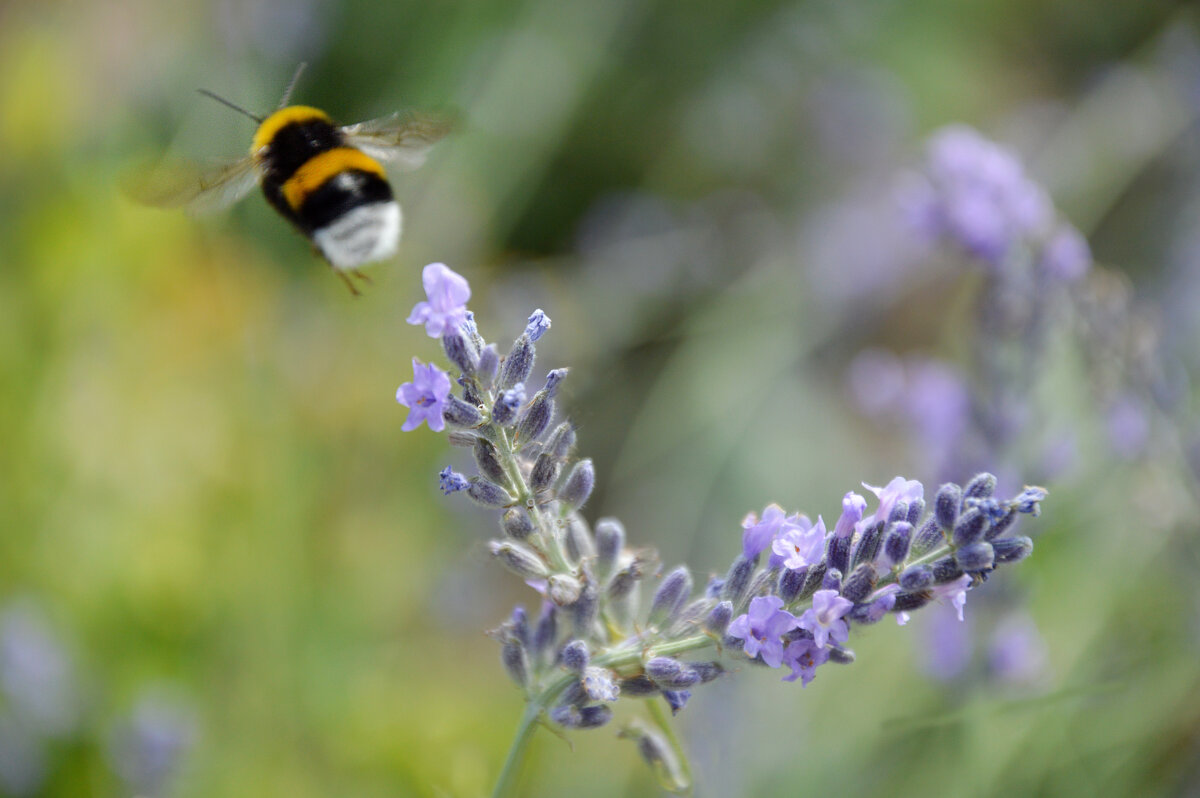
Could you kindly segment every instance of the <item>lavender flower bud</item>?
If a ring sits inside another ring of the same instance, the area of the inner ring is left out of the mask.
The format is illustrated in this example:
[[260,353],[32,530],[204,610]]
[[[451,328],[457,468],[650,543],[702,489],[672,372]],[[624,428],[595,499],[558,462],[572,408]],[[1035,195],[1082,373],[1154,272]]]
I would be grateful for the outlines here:
[[1010,529],[1014,523],[1017,517],[1017,512],[1014,508],[1010,508],[994,520],[989,528],[984,535],[984,539],[989,541],[1002,535]]
[[528,644],[529,640],[529,633],[528,616],[523,606],[517,605],[514,608],[507,626],[511,633],[524,644]]
[[654,657],[645,664],[645,674],[660,688],[670,690],[683,690],[700,682],[700,675],[695,669],[671,657]]
[[933,573],[935,584],[943,584],[954,580],[962,576],[963,572],[952,557],[945,557],[932,563],[930,567]]
[[643,575],[641,567],[636,560],[615,574],[609,582],[607,590],[608,597],[614,601],[620,600],[631,594]]
[[721,598],[728,600],[735,606],[741,603],[754,571],[755,562],[739,555],[735,560],[727,573],[722,590]]
[[971,479],[967,484],[963,490],[964,506],[967,499],[981,499],[990,498],[993,494],[997,484],[997,480],[995,476],[986,472],[982,472]]
[[467,490],[468,496],[484,507],[498,508],[509,507],[516,503],[515,499],[503,488],[489,481],[477,477],[470,480],[471,484]]
[[797,598],[797,600],[807,599],[813,595],[823,584],[825,575],[827,571],[827,566],[825,562],[821,562],[808,568],[805,581]]
[[527,381],[532,371],[534,363],[536,350],[528,335],[522,334],[514,343],[501,368],[499,390],[506,391]]
[[551,399],[555,396],[558,386],[570,371],[566,368],[552,369],[547,375],[545,384],[543,389]]
[[528,319],[528,323],[524,333],[533,342],[538,341],[542,336],[551,326],[551,319],[539,308],[534,311]]
[[851,567],[855,568],[864,563],[873,562],[877,556],[881,542],[885,524],[881,521],[873,524],[869,529],[865,530],[855,546],[851,560]]
[[567,458],[576,441],[576,436],[573,426],[565,420],[557,426],[548,440],[544,451],[561,460]]
[[660,690],[656,684],[644,675],[638,675],[636,676],[620,679],[618,683],[620,693],[628,697],[642,697],[653,696],[659,694]]
[[483,438],[477,437],[473,446],[473,455],[480,474],[492,482],[499,484],[507,484],[508,480],[503,467],[499,459],[499,453],[494,444]]
[[528,655],[525,647],[516,637],[510,637],[503,642],[501,649],[501,655],[502,663],[506,671],[515,683],[523,688],[529,684],[529,668]]
[[567,476],[562,487],[559,491],[557,498],[564,505],[572,509],[577,509],[585,503],[591,494],[595,484],[595,475],[593,463],[589,457],[577,462]]
[[625,530],[620,521],[614,518],[602,518],[597,523],[595,529],[595,538],[597,553],[595,567],[599,578],[606,581],[615,568],[620,554],[624,547],[625,537]]
[[799,595],[801,590],[806,582],[808,567],[797,570],[786,568],[782,569],[776,589],[776,594],[787,604],[791,604]]
[[872,563],[865,562],[856,567],[842,585],[841,595],[853,602],[858,603],[864,601],[873,590],[877,579],[876,571]]
[[595,557],[595,546],[586,521],[579,514],[573,513],[568,518],[565,525],[564,543],[568,557],[576,563],[584,561],[590,562]]
[[961,569],[965,572],[977,572],[991,568],[994,560],[994,551],[992,545],[987,542],[981,541],[960,547],[955,553],[955,559]]
[[620,694],[620,688],[616,682],[613,672],[601,667],[592,666],[585,669],[581,681],[584,692],[590,700],[607,702],[616,701]]
[[476,380],[485,389],[489,388],[496,377],[499,365],[499,357],[494,344],[489,344],[480,352],[476,366]]
[[915,498],[909,505],[908,517],[905,520],[914,528],[916,528],[925,510],[925,502],[923,498]]
[[590,655],[587,643],[583,640],[577,639],[569,642],[562,648],[559,654],[559,664],[567,670],[582,674],[584,669],[588,667]]
[[946,531],[953,529],[962,503],[962,489],[956,483],[946,483],[941,486],[936,495],[934,509],[934,516],[939,526]]
[[909,506],[907,502],[902,501],[898,501],[893,507],[887,519],[888,524],[900,521],[906,521],[909,513]]
[[746,598],[750,599],[769,593],[772,585],[777,579],[777,571],[773,570],[761,570],[752,577],[746,592]]
[[829,661],[836,664],[846,665],[853,664],[856,658],[855,654],[853,650],[843,648],[836,645],[828,647]]
[[468,489],[470,485],[469,480],[463,475],[453,470],[448,466],[439,473],[439,485],[444,495],[449,495],[452,493]]
[[516,440],[523,444],[533,441],[540,437],[548,426],[554,411],[554,403],[550,395],[544,390],[537,393],[518,421],[517,428]]
[[930,516],[921,526],[910,548],[910,553],[915,556],[922,556],[945,543],[945,537],[935,516]]
[[648,622],[651,626],[664,627],[670,624],[677,616],[684,603],[689,596],[693,585],[690,573],[686,566],[679,566],[665,577],[653,596]]
[[489,544],[489,550],[507,570],[524,579],[543,579],[549,576],[549,570],[546,564],[534,550],[522,544],[510,541],[492,540]]
[[952,538],[955,546],[960,547],[972,544],[982,539],[986,530],[987,520],[985,515],[976,508],[972,508],[961,514],[954,526]]
[[826,560],[829,568],[844,572],[849,569],[852,540],[852,536],[839,537],[835,535],[830,537],[827,546]]
[[913,527],[906,521],[893,523],[888,530],[883,543],[884,555],[890,564],[902,563],[906,558],[908,554]]
[[1018,496],[1011,500],[1010,504],[1020,513],[1026,513],[1036,517],[1040,514],[1040,502],[1045,499],[1047,495],[1047,491],[1043,488],[1036,486],[1026,486]]
[[902,571],[897,580],[903,591],[914,592],[923,590],[934,585],[934,575],[932,569],[927,565],[921,564],[912,566]]
[[477,356],[473,346],[460,334],[447,332],[442,339],[443,347],[448,358],[461,372],[465,376],[470,377],[474,376],[477,366]]
[[724,634],[733,616],[733,606],[730,601],[726,600],[720,602],[712,609],[704,623],[705,630],[712,635],[719,637]]
[[578,598],[570,607],[571,611],[573,627],[576,633],[582,636],[592,635],[592,628],[598,616],[599,608],[598,594],[595,586],[589,582],[585,584]]
[[530,646],[531,655],[539,661],[545,661],[548,655],[553,649],[558,636],[557,625],[557,608],[551,602],[545,601],[537,625],[535,626]]
[[578,707],[573,705],[557,706],[551,709],[549,713],[551,720],[566,728],[584,729],[589,728],[596,728],[606,724],[612,719],[612,710],[607,704],[599,704],[590,706]]
[[466,448],[473,447],[474,443],[478,436],[473,433],[462,430],[447,430],[447,440],[450,445],[461,448]]
[[724,668],[719,662],[713,661],[707,661],[703,662],[691,662],[687,664],[698,676],[701,684],[705,684],[715,680],[726,672]]
[[685,604],[671,623],[668,636],[673,637],[678,633],[683,634],[689,632],[701,624],[708,615],[717,602],[712,598],[703,596]]
[[443,417],[447,423],[464,428],[474,428],[482,423],[483,417],[478,407],[463,400],[451,394],[447,396],[445,405],[443,409]]
[[514,507],[506,510],[501,520],[501,526],[506,535],[514,540],[524,540],[531,534],[534,528],[531,520],[523,509]]
[[1033,552],[1033,542],[1029,537],[1019,536],[1017,537],[996,539],[991,542],[994,552],[996,564],[1018,562]]
[[500,393],[492,409],[492,420],[502,426],[510,426],[515,419],[519,408],[524,402],[526,397],[523,383],[518,383],[517,385]]
[[536,459],[530,475],[530,488],[538,492],[543,491],[552,485],[558,474],[558,460],[547,452],[542,452]]
[[833,590],[840,591],[842,583],[842,572],[834,568],[828,568],[822,578],[821,589],[828,590]]
[[548,578],[547,594],[551,601],[558,606],[563,607],[572,605],[579,599],[583,589],[582,583],[575,577],[563,574],[553,574]]
[[892,612],[913,611],[919,609],[927,604],[931,599],[931,594],[925,590],[918,592],[903,592],[896,594],[896,600],[892,608]]

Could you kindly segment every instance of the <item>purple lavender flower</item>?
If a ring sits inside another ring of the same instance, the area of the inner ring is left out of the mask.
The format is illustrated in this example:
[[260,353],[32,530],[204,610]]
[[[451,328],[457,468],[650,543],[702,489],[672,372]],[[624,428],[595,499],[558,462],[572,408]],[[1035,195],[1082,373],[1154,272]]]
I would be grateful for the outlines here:
[[865,497],[851,491],[844,495],[842,503],[842,513],[835,526],[834,535],[839,538],[845,538],[852,535],[858,522],[862,520],[863,515],[866,505]]
[[1069,224],[1064,224],[1055,232],[1045,244],[1042,250],[1039,265],[1045,274],[1065,282],[1071,282],[1082,278],[1092,265],[1091,251],[1086,240],[1078,230]]
[[401,385],[396,393],[397,402],[411,409],[409,415],[402,427],[402,431],[411,431],[425,421],[432,431],[443,431],[445,424],[442,415],[451,387],[451,383],[448,374],[433,364],[424,364],[415,356],[412,361],[414,376],[413,381]]
[[967,667],[971,658],[971,643],[969,627],[956,621],[951,608],[934,606],[925,614],[927,620],[923,633],[925,640],[921,647],[921,663],[924,670],[933,678],[945,681],[955,678]]
[[793,529],[801,528],[799,515],[785,516],[784,510],[777,504],[770,504],[764,510],[760,520],[754,513],[749,513],[743,520],[743,554],[748,559],[755,557],[772,544],[775,539]]
[[468,320],[467,302],[471,294],[469,285],[465,278],[451,270],[444,263],[431,263],[423,268],[422,281],[428,300],[416,304],[407,320],[412,325],[424,324],[429,337],[438,338],[448,331],[453,332]]
[[155,695],[144,695],[138,702],[131,715],[114,734],[110,744],[109,754],[114,768],[133,790],[141,794],[158,795],[166,792],[195,736],[195,723],[191,711],[183,706]]
[[1014,613],[1001,621],[994,630],[989,648],[989,666],[994,675],[1001,680],[1013,684],[1031,684],[1044,674],[1047,666],[1047,653],[1045,644],[1032,618],[1022,613]]
[[847,623],[841,618],[853,608],[853,602],[841,596],[834,590],[818,590],[813,594],[811,607],[800,616],[798,627],[811,632],[817,646],[824,647],[831,638],[836,643],[846,642],[849,632]]
[[931,591],[936,598],[949,598],[956,612],[959,621],[964,621],[964,612],[967,591],[971,583],[971,576],[965,575],[944,584],[934,586]]
[[792,570],[800,570],[820,561],[824,553],[826,529],[822,519],[818,517],[818,523],[807,530],[800,527],[789,528],[782,536],[775,538],[772,544],[772,552],[782,559],[782,566]]
[[539,308],[534,311],[529,317],[527,326],[524,331],[532,343],[538,341],[551,326],[551,319]]
[[444,495],[449,495],[452,493],[465,490],[470,486],[468,479],[461,473],[453,471],[450,466],[448,466],[439,473],[439,485]]
[[1106,413],[1106,425],[1109,442],[1116,454],[1123,459],[1136,459],[1144,450],[1149,438],[1150,426],[1144,405],[1135,396],[1124,394],[1114,401]]
[[38,608],[34,605],[18,602],[5,609],[0,619],[0,687],[7,699],[7,706],[22,724],[40,734],[56,736],[69,732],[78,720],[76,686],[68,653]]
[[797,627],[798,621],[792,614],[782,609],[783,601],[777,596],[760,596],[751,600],[748,613],[739,616],[728,626],[727,635],[744,640],[744,652],[751,658],[761,655],[763,662],[774,668],[780,667],[783,660],[783,647],[781,635]]
[[793,670],[790,675],[783,677],[783,681],[794,681],[800,677],[803,688],[814,679],[816,668],[826,662],[829,658],[829,650],[823,646],[817,645],[813,639],[802,638],[789,643],[784,653],[784,662]]
[[862,519],[855,527],[860,531],[867,529],[878,521],[887,521],[893,508],[900,501],[910,504],[917,499],[923,499],[923,485],[917,480],[906,480],[898,475],[884,487],[877,487],[863,483],[863,486],[875,494],[879,500],[879,506],[875,513]]

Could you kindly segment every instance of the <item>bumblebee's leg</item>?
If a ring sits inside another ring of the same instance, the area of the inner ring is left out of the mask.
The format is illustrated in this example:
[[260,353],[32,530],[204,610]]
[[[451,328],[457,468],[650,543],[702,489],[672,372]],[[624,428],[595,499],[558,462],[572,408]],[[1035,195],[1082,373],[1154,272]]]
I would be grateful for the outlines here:
[[361,296],[361,292],[356,287],[346,272],[335,268],[333,270],[342,280],[355,297]]
[[351,272],[354,276],[365,283],[369,285],[373,285],[373,280],[369,276],[358,269],[351,270]]

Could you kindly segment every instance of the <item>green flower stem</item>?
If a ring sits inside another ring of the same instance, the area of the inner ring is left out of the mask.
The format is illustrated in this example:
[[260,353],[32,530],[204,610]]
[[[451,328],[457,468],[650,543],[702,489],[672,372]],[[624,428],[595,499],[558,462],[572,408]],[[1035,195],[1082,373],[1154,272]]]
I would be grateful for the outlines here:
[[675,733],[673,725],[664,708],[664,702],[655,697],[647,702],[649,715],[651,719],[673,750],[680,768],[680,783],[676,784],[676,792],[689,791],[693,782],[693,778],[688,757]]
[[531,700],[523,715],[501,772],[497,780],[492,794],[494,798],[506,798],[517,795],[518,778],[528,752],[531,741],[542,711],[542,704]]

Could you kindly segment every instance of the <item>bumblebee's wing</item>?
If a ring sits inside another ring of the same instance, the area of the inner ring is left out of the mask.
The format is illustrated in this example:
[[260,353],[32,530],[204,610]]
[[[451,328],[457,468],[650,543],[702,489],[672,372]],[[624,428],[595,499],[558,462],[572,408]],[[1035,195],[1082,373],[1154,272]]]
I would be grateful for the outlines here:
[[201,213],[222,209],[243,197],[258,183],[258,175],[253,157],[248,156],[240,160],[204,169],[190,163],[173,161],[159,164],[124,181],[122,187],[127,196],[139,203],[158,207],[183,208],[190,212]]
[[393,162],[403,169],[415,169],[423,163],[431,147],[454,127],[452,120],[442,116],[405,112],[382,118],[342,127],[341,130],[348,144],[379,160]]

